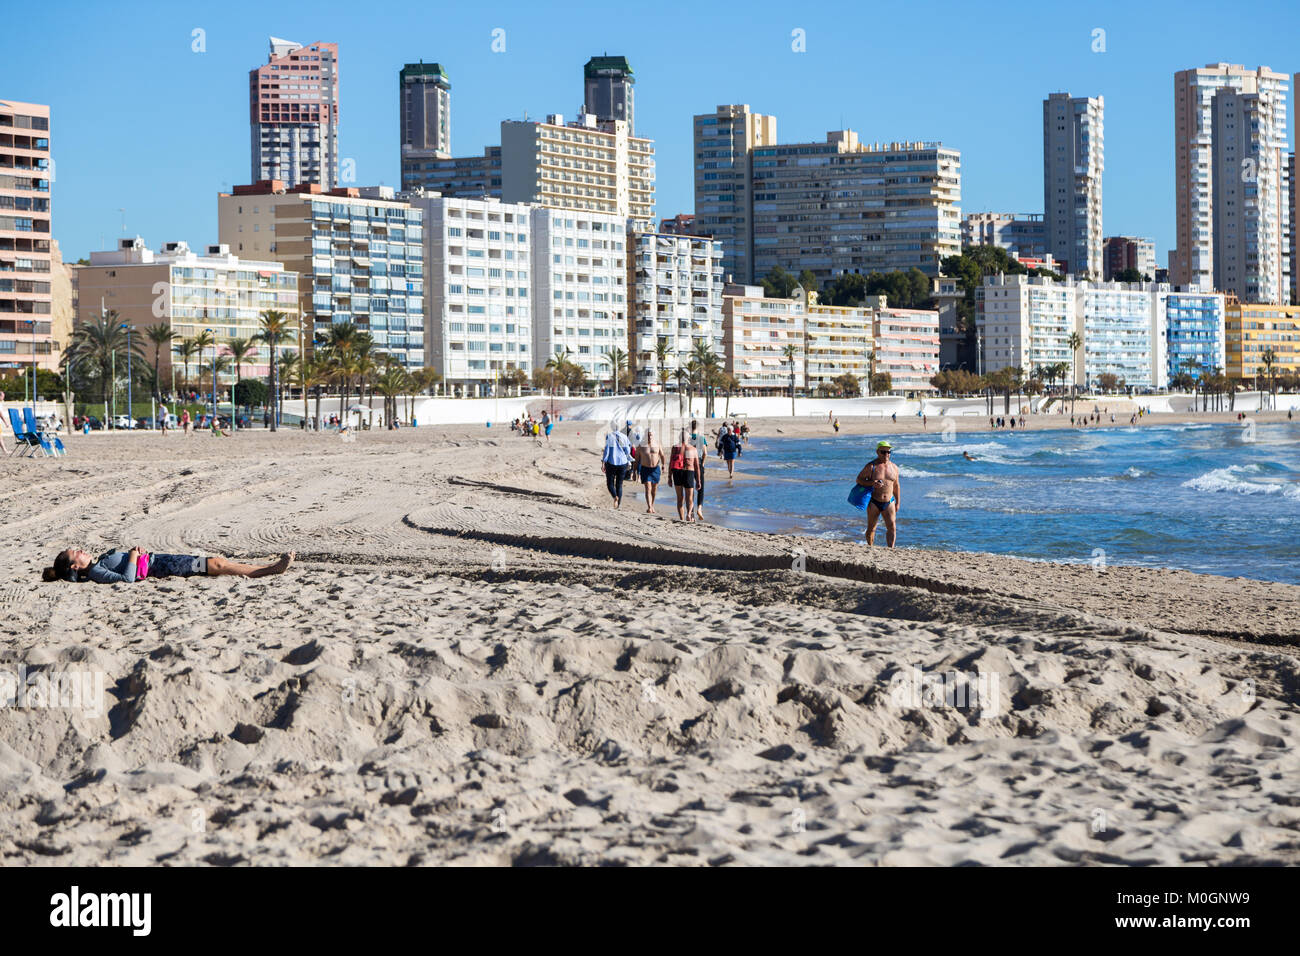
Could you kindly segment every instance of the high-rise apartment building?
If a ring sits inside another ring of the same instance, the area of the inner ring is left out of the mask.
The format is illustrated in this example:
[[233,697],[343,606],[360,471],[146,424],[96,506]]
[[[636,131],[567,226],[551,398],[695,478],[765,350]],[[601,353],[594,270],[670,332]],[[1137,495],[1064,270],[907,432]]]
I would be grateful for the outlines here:
[[747,104],[719,105],[714,114],[695,115],[693,122],[695,220],[694,230],[697,235],[709,236],[722,241],[724,272],[740,283],[754,282],[753,204],[751,198],[752,152],[755,147],[776,145],[777,121],[775,116],[751,113]]
[[420,367],[425,363],[423,211],[395,198],[391,187],[349,188],[325,192],[313,183],[289,189],[279,181],[235,187],[231,194],[218,194],[219,239],[237,255],[280,262],[300,276],[298,287],[304,330],[304,347],[310,349],[315,334],[327,335],[332,324],[349,322],[372,336],[376,345],[408,367]]
[[[192,376],[216,355],[229,354],[228,343],[234,339],[252,340],[258,334],[262,312],[273,310],[284,312],[295,326],[299,312],[298,274],[279,262],[237,257],[225,244],[208,245],[203,252],[192,251],[184,241],[164,243],[161,251],[151,251],[140,237],[121,239],[116,250],[91,252],[90,263],[78,268],[78,287],[88,311],[81,316],[82,320],[95,318],[101,307],[115,312],[137,335],[153,325],[167,325],[179,340],[193,338],[210,328],[216,346],[185,366],[169,348],[159,351],[159,380],[165,392],[185,385],[185,374]],[[270,347],[254,342],[254,352],[217,378],[220,385],[232,385],[237,376],[265,379],[269,375]],[[299,345],[296,335],[277,345],[277,353],[297,352]],[[147,347],[143,353],[152,361],[153,349]]]
[[590,58],[584,67],[584,113],[594,115],[598,121],[621,121],[626,123],[630,135],[634,132],[634,76],[628,60],[622,56],[599,56]]
[[1156,269],[1155,242],[1149,239],[1121,236],[1107,237],[1104,244],[1104,281],[1110,281],[1119,273],[1129,269],[1135,269],[1150,281],[1154,281]]
[[56,341],[52,327],[52,294],[50,114],[49,106],[0,99],[0,370],[30,369],[33,365],[50,370],[57,367],[65,341]]
[[1047,277],[1033,277],[1025,275],[998,275],[986,278],[977,298],[977,320],[983,372],[994,372],[1007,367],[1020,367],[1030,374],[1034,369],[1061,363],[1071,364],[1071,369],[1081,384],[1083,369],[1082,355],[1072,356],[1069,344],[1070,334],[1083,331],[1077,321],[1075,301],[1076,291],[1072,282],[1059,283]]
[[1070,97],[1068,93],[1053,93],[1043,102],[1044,212],[1048,249],[1058,262],[1063,262],[1070,273],[1096,279],[1102,276],[1102,176],[1104,168],[1104,97]]
[[530,374],[536,366],[533,351],[533,288],[532,207],[527,205],[416,194],[408,197],[412,205],[424,211],[425,281],[426,364],[440,373],[446,386],[469,395],[489,394],[503,373],[516,368]]
[[578,212],[571,209],[537,208],[532,210],[534,313],[533,349],[537,361],[543,364],[558,352],[566,352],[569,360],[583,367],[589,379],[600,380],[610,377],[610,366],[603,356],[614,348],[628,352],[627,221],[623,216],[599,212]]
[[399,74],[400,161],[402,189],[425,185],[419,175],[422,164],[430,160],[450,159],[450,83],[446,74],[439,64],[405,64]]
[[722,299],[724,283],[721,242],[707,238],[663,233],[636,232],[629,234],[628,264],[631,299],[629,311],[629,362],[633,383],[644,388],[657,383],[660,370],[655,349],[661,340],[667,343],[668,354],[663,367],[671,374],[689,362],[694,349],[703,344],[722,361],[723,353],[723,330]]
[[566,125],[561,115],[551,115],[546,122],[524,121],[504,121],[501,125],[501,199],[510,203],[525,202],[561,209],[618,216],[632,221],[638,229],[654,230],[655,164],[653,140],[631,136],[627,122],[598,120],[590,116]]
[[291,187],[306,183],[317,183],[327,192],[339,182],[339,152],[338,137],[339,115],[338,48],[336,43],[314,43],[306,46],[271,36],[268,63],[249,72],[252,181],[281,180]]
[[963,249],[984,245],[1003,248],[1014,257],[1040,259],[1050,254],[1048,246],[1046,225],[1042,214],[1012,214],[991,212],[965,214],[961,221],[961,244]]
[[[765,298],[762,286],[727,284],[723,294],[723,354],[725,370],[736,378],[742,390],[749,393],[788,394],[792,384],[796,391],[803,389],[806,383],[803,355],[807,306],[801,295],[790,299]],[[785,354],[787,346],[794,346],[796,350],[792,358]]]
[[918,269],[930,277],[938,276],[940,259],[960,252],[960,153],[936,143],[863,144],[852,130],[828,132],[826,142],[754,147],[752,154],[752,195],[754,247],[753,275],[757,280],[779,266],[796,275],[807,268],[822,282],[844,273]]
[[1258,381],[1261,388],[1265,388],[1268,374],[1264,362],[1264,355],[1270,349],[1274,358],[1273,375],[1300,373],[1300,305],[1284,305],[1260,303],[1243,303],[1229,297],[1226,307],[1225,373],[1230,379]]
[[1175,73],[1176,248],[1170,253],[1170,279],[1173,284],[1230,292],[1244,302],[1284,303],[1290,301],[1290,196],[1287,154],[1287,102],[1289,77],[1266,68],[1248,69],[1240,65],[1221,63]]

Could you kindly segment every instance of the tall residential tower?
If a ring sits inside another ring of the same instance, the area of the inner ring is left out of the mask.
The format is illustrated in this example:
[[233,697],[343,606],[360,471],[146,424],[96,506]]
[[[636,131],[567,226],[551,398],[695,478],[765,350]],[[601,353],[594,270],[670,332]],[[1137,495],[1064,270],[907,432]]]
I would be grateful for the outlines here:
[[450,159],[450,81],[439,64],[405,64],[399,73],[400,159],[402,188],[405,189],[424,184],[419,174],[423,162],[430,160]]
[[1288,76],[1263,67],[1251,70],[1236,64],[1218,63],[1175,74],[1176,243],[1170,258],[1170,282],[1234,294],[1242,301],[1284,304],[1290,302],[1290,221],[1287,144],[1287,114]]
[[598,56],[590,58],[584,67],[584,112],[595,116],[598,121],[622,121],[627,123],[629,135],[634,135],[634,78],[632,69],[626,58],[621,56]]
[[1104,166],[1104,97],[1070,97],[1068,93],[1053,93],[1043,102],[1044,210],[1048,251],[1072,273],[1098,279],[1103,275],[1102,178]]
[[750,112],[748,104],[719,105],[714,113],[694,116],[695,235],[714,237],[722,242],[724,272],[742,284],[754,280],[753,269],[754,249],[751,192],[751,158],[754,147],[776,145],[777,117]]
[[314,43],[306,46],[271,36],[268,63],[250,72],[251,181],[281,180],[291,188],[304,183],[317,183],[326,191],[335,187],[339,179],[338,130],[339,117],[338,50],[336,43]]

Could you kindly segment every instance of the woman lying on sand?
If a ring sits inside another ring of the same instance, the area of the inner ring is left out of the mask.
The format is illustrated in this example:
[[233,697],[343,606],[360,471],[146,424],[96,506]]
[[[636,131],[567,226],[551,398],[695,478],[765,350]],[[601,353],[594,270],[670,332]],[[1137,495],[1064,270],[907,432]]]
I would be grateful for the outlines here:
[[283,573],[293,562],[294,552],[285,553],[271,565],[261,566],[237,563],[223,557],[149,553],[138,547],[125,551],[119,550],[106,553],[95,560],[85,551],[70,548],[57,554],[52,566],[43,569],[43,581],[92,581],[98,583],[133,583],[148,577],[162,578],[176,576],[186,577],[196,575],[218,576],[223,575],[255,578]]

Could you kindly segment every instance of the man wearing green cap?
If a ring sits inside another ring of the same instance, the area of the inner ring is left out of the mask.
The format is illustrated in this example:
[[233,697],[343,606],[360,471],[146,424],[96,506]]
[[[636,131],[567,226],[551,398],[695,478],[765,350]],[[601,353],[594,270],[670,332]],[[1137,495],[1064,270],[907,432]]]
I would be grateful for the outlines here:
[[867,546],[873,546],[877,523],[882,516],[885,520],[888,547],[894,548],[896,539],[896,518],[901,505],[901,483],[898,468],[890,459],[892,444],[883,440],[877,444],[877,457],[866,464],[857,477],[857,484],[870,490],[870,497],[867,509],[868,527],[865,533]]

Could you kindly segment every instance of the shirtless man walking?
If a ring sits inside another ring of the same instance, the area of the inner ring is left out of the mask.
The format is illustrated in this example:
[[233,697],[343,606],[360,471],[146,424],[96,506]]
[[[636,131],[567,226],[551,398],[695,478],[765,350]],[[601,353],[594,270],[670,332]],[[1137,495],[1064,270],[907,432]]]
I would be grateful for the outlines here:
[[869,489],[871,493],[867,509],[868,525],[865,533],[867,546],[872,546],[878,520],[883,516],[885,522],[888,547],[894,548],[896,540],[896,518],[901,505],[901,482],[898,468],[890,459],[892,447],[888,441],[880,441],[877,446],[877,457],[866,464],[857,477],[857,484]]
[[652,430],[647,428],[644,441],[638,446],[636,453],[640,479],[644,489],[647,513],[656,513],[654,506],[658,486],[661,476],[661,469],[665,462],[662,446],[655,440]]

